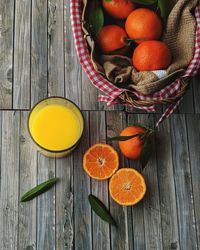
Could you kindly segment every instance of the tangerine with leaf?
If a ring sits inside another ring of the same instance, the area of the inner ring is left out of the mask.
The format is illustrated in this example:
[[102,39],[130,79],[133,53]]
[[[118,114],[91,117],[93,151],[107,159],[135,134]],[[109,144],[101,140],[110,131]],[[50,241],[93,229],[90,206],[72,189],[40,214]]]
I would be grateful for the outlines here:
[[135,8],[135,4],[130,0],[102,0],[102,4],[106,12],[112,17],[116,19],[123,19],[127,18],[127,17]]
[[121,131],[120,136],[118,136],[110,138],[112,140],[118,140],[119,142],[119,147],[123,155],[129,159],[134,160],[140,159],[143,168],[144,168],[148,161],[151,154],[152,147],[151,146],[151,140],[150,136],[153,132],[153,130],[149,128],[144,127],[140,125],[130,125]]

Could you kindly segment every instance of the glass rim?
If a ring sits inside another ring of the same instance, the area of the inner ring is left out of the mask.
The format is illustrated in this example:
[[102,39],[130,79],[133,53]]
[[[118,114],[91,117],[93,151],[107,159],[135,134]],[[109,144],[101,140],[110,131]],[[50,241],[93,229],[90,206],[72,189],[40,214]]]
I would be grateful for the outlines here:
[[[72,101],[67,98],[59,96],[49,96],[51,97],[47,97],[39,101],[35,104],[34,105],[30,111],[28,116],[27,125],[29,134],[32,140],[37,146],[43,150],[44,150],[51,153],[63,153],[67,151],[71,150],[75,147],[77,146],[80,141],[83,134],[84,128],[84,118],[81,109]],[[83,128],[80,135],[79,139],[70,147],[62,150],[51,150],[46,148],[42,146],[37,142],[36,141],[33,137],[30,130],[29,123],[30,117],[32,113],[36,106],[37,106],[44,101],[49,99],[59,99],[67,101],[74,105],[80,113],[83,123]]]

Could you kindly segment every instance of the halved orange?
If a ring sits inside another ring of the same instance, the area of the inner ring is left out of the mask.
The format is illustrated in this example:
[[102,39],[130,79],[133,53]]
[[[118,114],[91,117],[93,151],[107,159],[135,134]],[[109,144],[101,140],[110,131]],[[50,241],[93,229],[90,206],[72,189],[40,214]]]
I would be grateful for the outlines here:
[[106,179],[112,176],[117,170],[119,166],[119,158],[117,153],[114,149],[114,148],[109,145],[105,144],[95,144],[86,151],[83,158],[83,167],[87,174],[91,177],[95,179],[102,180]]
[[114,200],[121,205],[129,206],[138,203],[144,196],[146,192],[146,184],[144,178],[139,172],[134,169],[130,168],[123,168],[119,170],[111,177],[109,184],[109,188],[110,194],[113,199]]

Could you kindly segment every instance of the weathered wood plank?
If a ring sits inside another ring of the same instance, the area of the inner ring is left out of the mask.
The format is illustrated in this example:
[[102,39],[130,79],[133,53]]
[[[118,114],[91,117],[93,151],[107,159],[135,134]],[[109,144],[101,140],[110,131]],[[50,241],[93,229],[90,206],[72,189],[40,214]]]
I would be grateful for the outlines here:
[[60,178],[60,182],[57,183],[56,188],[56,249],[63,249],[72,250],[73,248],[74,227],[73,218],[73,156],[72,154],[67,157],[62,159],[56,159],[56,176]]
[[191,82],[190,87],[186,93],[183,99],[180,104],[179,109],[178,107],[179,113],[183,114],[194,113],[194,105],[193,90],[193,86]]
[[66,5],[65,3],[64,16],[64,26],[65,38],[66,38],[64,42],[65,50],[65,94],[66,98],[68,98],[73,101],[81,108],[82,102],[82,87],[81,89],[82,83],[82,69],[78,60],[75,47],[73,35],[71,27],[70,14],[70,5],[68,1]]
[[0,108],[3,109],[11,109],[12,107],[12,91],[13,71],[13,67],[12,63],[13,59],[13,40],[14,12],[14,0],[6,0],[8,1],[1,0],[0,3]]
[[[133,241],[134,249],[137,250],[141,250],[145,249],[145,235],[144,216],[144,205],[142,200],[140,203],[135,206],[134,206],[131,208],[132,212],[132,217],[133,235]],[[138,116],[137,116],[134,114],[129,114],[128,117],[128,123],[127,125],[133,124],[138,122]],[[131,167],[141,172],[141,168],[138,162],[139,161],[134,161],[130,160],[129,163],[130,167]]]
[[[55,195],[55,186],[37,198],[37,249],[43,249],[54,250],[55,248],[55,204],[56,200]],[[38,152],[38,184],[43,182],[51,178],[55,177],[55,159],[51,158],[48,158],[44,156]]]
[[49,72],[48,79],[48,91],[49,95],[65,96],[64,95],[64,43],[64,30],[63,25],[64,15],[63,0],[49,0],[48,3],[48,74]]
[[[103,249],[108,250],[110,249],[110,231],[109,224],[103,221],[93,212],[92,214],[93,236],[93,249],[99,250]],[[90,144],[92,145],[96,143],[106,143],[106,131],[105,116],[105,112],[99,112],[91,111],[90,114]],[[107,207],[109,207],[108,194],[108,182],[106,181],[99,181],[92,179],[92,194],[99,198]]]
[[200,93],[200,72],[198,75],[193,78],[193,89],[194,101],[195,109],[195,113],[199,113],[198,114],[200,113],[200,97],[199,99]]
[[[128,224],[132,226],[131,219],[132,221],[131,214],[130,212],[128,215],[128,210],[132,210],[129,208],[123,207],[114,202],[111,197],[109,197],[110,199],[110,211],[118,226],[117,228],[112,226],[111,227],[111,249],[120,250],[132,249],[134,248],[129,248],[129,244],[132,244],[133,238],[133,236],[128,228]],[[121,131],[126,125],[126,117],[125,113],[121,112],[109,111],[106,114],[107,136],[108,138],[111,137],[118,135]],[[127,167],[129,166],[125,164],[125,160],[122,156],[119,150],[118,143],[119,142],[113,141],[111,145],[118,151],[120,159],[120,167]],[[129,237],[130,234],[130,239]]]
[[30,54],[30,45],[31,29],[30,25],[31,19],[31,1],[22,0],[20,1],[16,1],[15,10],[15,25],[14,29],[15,34],[14,41],[14,67],[13,90],[13,109],[29,109],[30,107],[30,62],[31,58]]
[[200,125],[200,115],[187,115],[187,130],[189,146],[190,160],[190,164],[191,168],[192,178],[193,193],[194,199],[195,215],[197,234],[198,248],[199,250],[200,244],[200,195],[200,191],[199,187],[200,179],[199,169],[200,155],[200,129],[199,131]]
[[[142,173],[144,176],[146,181],[147,187],[147,192],[145,197],[143,201],[144,205],[144,217],[145,235],[145,239],[146,249],[161,249],[163,248],[162,243],[162,234],[160,208],[160,202],[158,182],[157,169],[156,159],[155,152],[154,152],[148,164]],[[154,122],[153,115],[137,115],[137,121],[141,124],[145,125],[152,128],[154,127]]]
[[47,34],[47,0],[32,0],[32,33],[31,56],[31,106],[35,105],[34,104],[47,96],[48,89],[47,88],[47,79],[48,71],[47,73],[48,65],[48,52],[47,54],[48,49]]
[[83,70],[82,73],[82,82],[81,80],[82,86],[82,104],[81,106],[83,110],[98,110],[98,101],[97,99],[98,95],[97,90],[90,82],[85,72]]
[[[27,126],[28,112],[21,112],[21,117],[20,136],[19,140],[20,152],[20,169],[19,184],[20,182],[19,189],[19,197],[21,197],[25,192],[29,190],[37,184],[37,150],[35,145],[31,141],[31,139],[27,130]],[[32,249],[36,249],[36,232],[37,228],[36,221],[36,199],[26,203],[19,203],[19,229],[18,235],[19,233],[19,238],[18,249],[26,249],[30,248]]]
[[0,249],[11,250],[18,249],[18,214],[19,180],[19,142],[20,120],[20,112],[2,112],[2,141],[1,164],[1,177],[0,200]]
[[[177,215],[176,198],[176,194],[174,180],[174,176],[172,156],[172,149],[170,135],[171,131],[170,130],[169,120],[167,120],[161,124],[155,134],[156,138],[156,151],[157,165],[158,177],[160,200],[160,207],[161,213],[162,229],[163,249],[173,249],[176,245],[176,249],[180,249],[179,242],[179,233]],[[156,120],[158,120],[160,116],[156,115]]]
[[91,210],[88,199],[88,195],[90,194],[90,179],[83,169],[82,163],[83,155],[89,147],[89,112],[84,112],[85,125],[85,129],[83,137],[78,147],[74,153],[74,210],[74,249],[79,250],[87,249],[88,250],[92,250],[92,229],[91,214]]
[[179,230],[180,244],[180,248],[183,250],[193,249],[197,249],[196,229],[195,224],[194,214],[193,197],[191,179],[190,165],[189,158],[187,136],[185,120],[185,115],[173,115],[171,118],[171,129],[172,151],[172,155],[174,168],[174,172],[176,192],[177,207],[178,217]]

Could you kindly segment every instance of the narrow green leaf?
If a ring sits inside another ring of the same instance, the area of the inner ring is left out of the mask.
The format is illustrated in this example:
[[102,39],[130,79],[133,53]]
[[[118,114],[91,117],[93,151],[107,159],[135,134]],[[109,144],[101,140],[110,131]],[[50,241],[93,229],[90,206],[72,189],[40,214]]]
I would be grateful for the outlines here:
[[168,14],[167,15],[167,11],[166,0],[158,0],[158,5],[160,12],[160,14],[164,22],[165,23],[166,23]]
[[109,141],[114,141],[115,140],[120,141],[124,141],[129,140],[135,137],[141,136],[145,133],[138,133],[140,134],[136,134],[129,136],[119,136],[108,138]]
[[96,37],[103,26],[104,24],[104,16],[103,11],[101,7],[96,8],[93,12],[92,11],[90,22],[92,31]]
[[108,210],[105,206],[98,198],[91,194],[88,197],[90,205],[91,205],[91,207],[96,214],[103,220],[115,226],[116,226],[116,223],[112,217]]
[[59,178],[55,177],[57,178],[53,178],[46,181],[38,185],[27,192],[21,197],[21,202],[29,201],[30,200],[43,193],[52,187],[59,179]]
[[151,139],[148,135],[148,137],[146,137],[143,145],[142,150],[140,157],[140,161],[142,168],[143,169],[144,169],[150,158],[153,150],[152,151],[152,146]]
[[158,1],[156,0],[132,0],[133,2],[138,4],[145,5],[152,5],[156,3]]

